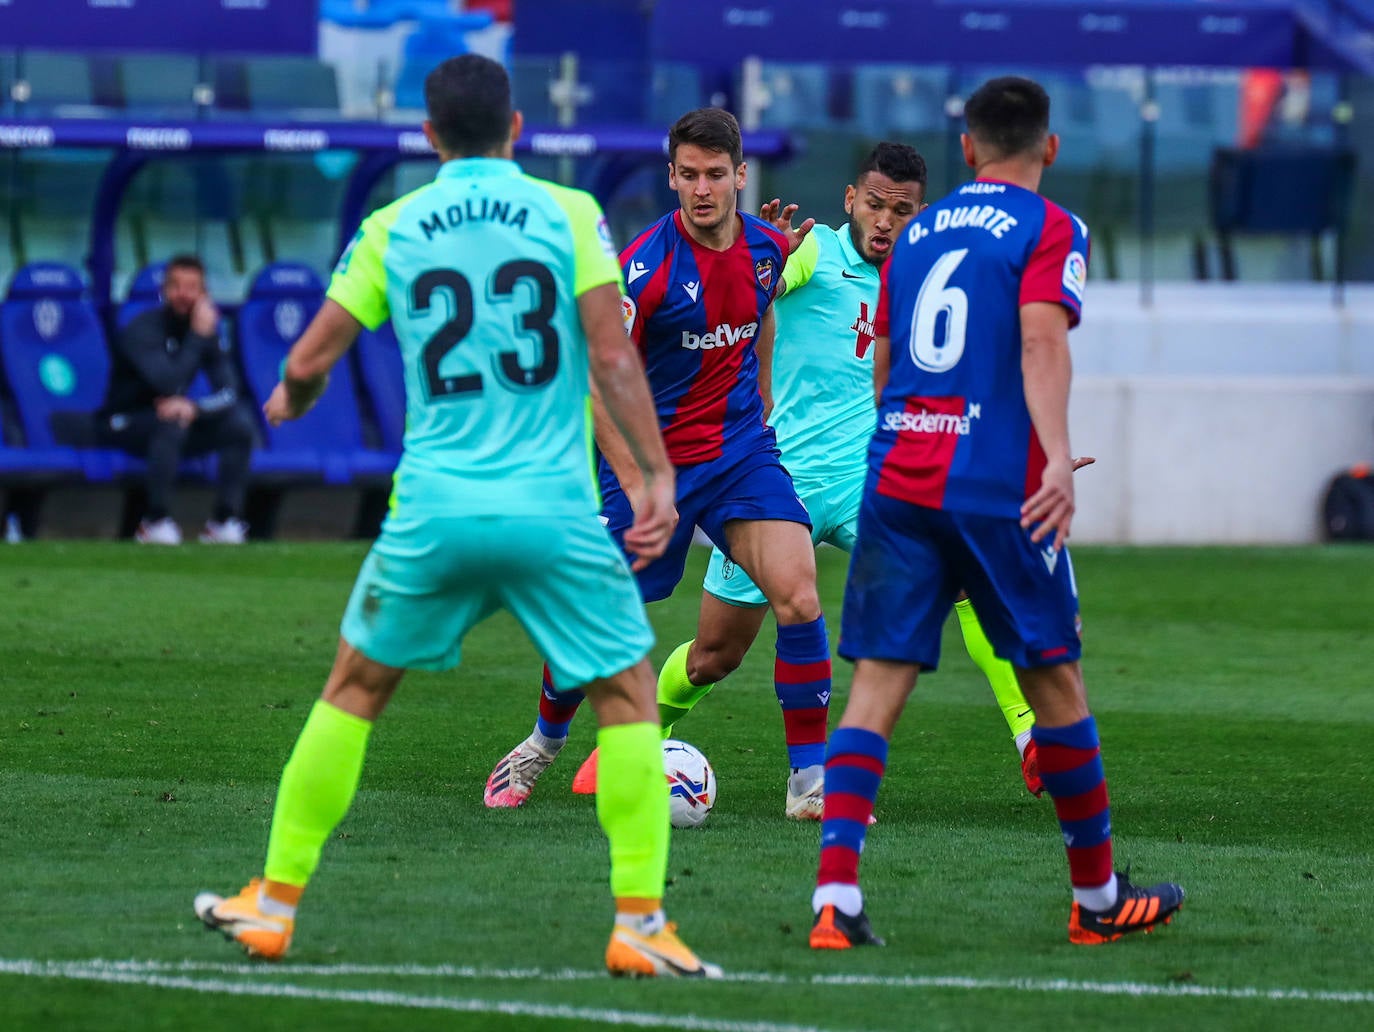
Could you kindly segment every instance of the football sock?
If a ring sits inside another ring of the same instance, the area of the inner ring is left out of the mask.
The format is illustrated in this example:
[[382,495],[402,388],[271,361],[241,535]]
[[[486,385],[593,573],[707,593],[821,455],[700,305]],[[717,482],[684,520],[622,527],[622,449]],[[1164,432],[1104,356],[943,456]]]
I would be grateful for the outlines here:
[[778,626],[775,667],[775,692],[782,709],[790,767],[798,769],[824,763],[829,700],[831,693],[831,661],[824,617],[820,616],[810,623]]
[[585,697],[580,690],[557,692],[552,683],[550,669],[545,665],[542,672],[542,688],[535,730],[547,740],[567,739],[571,722]]
[[1116,883],[1114,875],[1109,802],[1095,720],[1091,716],[1065,727],[1047,728],[1037,724],[1032,731],[1039,759],[1040,774],[1052,799],[1065,841],[1075,901],[1092,910],[1105,910],[1115,903]]
[[629,928],[642,935],[654,935],[666,926],[666,916],[661,905],[661,899],[650,899],[634,897],[616,899],[615,924]]
[[670,738],[673,726],[713,689],[714,684],[699,686],[692,683],[687,672],[687,658],[693,641],[688,641],[678,646],[663,664],[658,676],[657,699],[664,739]]
[[852,917],[863,907],[858,888],[858,864],[884,770],[888,749],[888,742],[878,733],[861,728],[841,727],[831,736],[825,763],[825,789],[817,889],[812,905],[817,909],[829,902]]
[[1011,664],[997,657],[980,624],[972,605],[968,599],[960,599],[955,605],[966,649],[970,657],[986,677],[1013,737],[1018,739],[1018,750],[1025,751],[1018,737],[1034,725],[1034,712],[1022,693]]
[[669,794],[664,774],[661,730],[647,721],[600,728],[597,739],[599,753],[596,804],[598,818],[610,844],[611,890],[616,899],[661,900],[665,882],[669,839]]
[[356,793],[372,723],[320,700],[315,703],[282,774],[276,800],[265,865],[266,880],[300,888],[306,885],[319,863],[323,845],[346,814]]
[[262,914],[277,917],[294,918],[304,887],[265,879],[259,888],[258,899],[258,909]]

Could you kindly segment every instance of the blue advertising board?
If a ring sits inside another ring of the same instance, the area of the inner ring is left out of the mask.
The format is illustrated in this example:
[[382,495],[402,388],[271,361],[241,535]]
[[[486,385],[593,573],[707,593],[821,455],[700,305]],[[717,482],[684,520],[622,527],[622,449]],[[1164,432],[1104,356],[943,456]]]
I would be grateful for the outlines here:
[[1287,67],[1303,63],[1305,30],[1292,4],[1278,0],[1232,0],[1226,3],[1198,3],[1173,0],[837,0],[697,0],[693,3],[659,3],[653,10],[651,49],[654,58],[735,63],[750,55],[773,61],[878,62],[1018,66],[1103,64],[1261,66]]
[[27,48],[93,50],[274,53],[316,53],[319,12],[318,0],[0,0],[0,37],[6,48]]

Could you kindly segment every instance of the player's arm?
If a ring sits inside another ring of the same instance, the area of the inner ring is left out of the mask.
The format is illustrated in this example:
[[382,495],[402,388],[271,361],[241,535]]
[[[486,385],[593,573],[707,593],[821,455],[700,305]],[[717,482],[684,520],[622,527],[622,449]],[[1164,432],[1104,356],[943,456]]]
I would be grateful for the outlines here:
[[1068,426],[1068,403],[1072,369],[1068,340],[1070,313],[1063,305],[1053,302],[1034,302],[1020,307],[1022,343],[1022,371],[1026,404],[1036,433],[1046,457],[1046,464],[1039,487],[1022,506],[1021,526],[1039,525],[1032,534],[1032,541],[1039,542],[1053,533],[1053,547],[1059,550],[1068,536],[1074,511],[1073,460],[1070,449]]
[[634,469],[639,481],[635,488],[621,480],[635,513],[635,522],[625,535],[625,548],[637,556],[633,569],[641,569],[664,552],[676,524],[674,471],[667,457],[649,387],[639,355],[624,331],[618,282],[603,284],[578,295],[579,313],[588,342],[591,379],[605,418],[615,429],[614,439],[625,450],[619,461]]
[[761,320],[755,343],[755,348],[758,364],[758,376],[759,390],[764,404],[764,421],[769,422],[774,405],[772,389],[772,370],[776,330],[776,318],[771,304],[766,310]]

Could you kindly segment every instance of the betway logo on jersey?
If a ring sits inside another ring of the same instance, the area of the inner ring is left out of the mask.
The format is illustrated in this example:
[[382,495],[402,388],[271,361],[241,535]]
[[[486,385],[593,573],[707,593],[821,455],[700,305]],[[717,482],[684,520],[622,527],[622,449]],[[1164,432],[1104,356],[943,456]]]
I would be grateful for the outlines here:
[[708,350],[721,347],[728,347],[752,340],[758,329],[758,322],[752,322],[740,327],[736,327],[722,323],[714,331],[701,335],[694,334],[689,331],[683,331],[681,345],[686,350]]
[[885,414],[883,421],[883,429],[896,432],[933,434],[952,434],[958,436],[967,436],[971,431],[971,420],[981,418],[981,403],[969,404],[966,414],[932,412],[924,409],[917,411],[891,411]]

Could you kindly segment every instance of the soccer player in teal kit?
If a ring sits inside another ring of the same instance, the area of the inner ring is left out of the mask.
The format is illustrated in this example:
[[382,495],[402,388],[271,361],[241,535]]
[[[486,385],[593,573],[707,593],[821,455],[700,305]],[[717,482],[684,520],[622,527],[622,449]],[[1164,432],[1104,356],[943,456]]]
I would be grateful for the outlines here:
[[624,550],[648,564],[664,552],[673,531],[674,480],[638,357],[624,336],[620,315],[621,275],[601,211],[592,196],[525,176],[510,157],[522,120],[511,108],[509,80],[499,63],[469,54],[443,62],[426,80],[427,134],[444,162],[435,181],[371,215],[339,263],[324,307],[295,346],[264,412],[273,424],[306,413],[360,329],[393,319],[405,369],[408,420],[392,509],[358,576],[344,616],[335,665],[282,774],[263,876],[232,898],[203,893],[194,902],[198,917],[256,955],[276,960],[286,952],[294,932],[296,907],[326,842],[353,802],[372,725],[409,668],[444,670],[458,664],[464,633],[500,607],[515,615],[563,684],[584,686],[598,716],[603,764],[616,769],[597,798],[597,812],[610,843],[615,920],[604,960],[612,974],[714,976],[720,969],[701,961],[678,938],[661,910],[668,845],[668,803],[648,653],[653,640],[629,564],[597,517],[599,501],[588,458],[591,379],[639,477],[634,487],[634,518],[621,535]]

